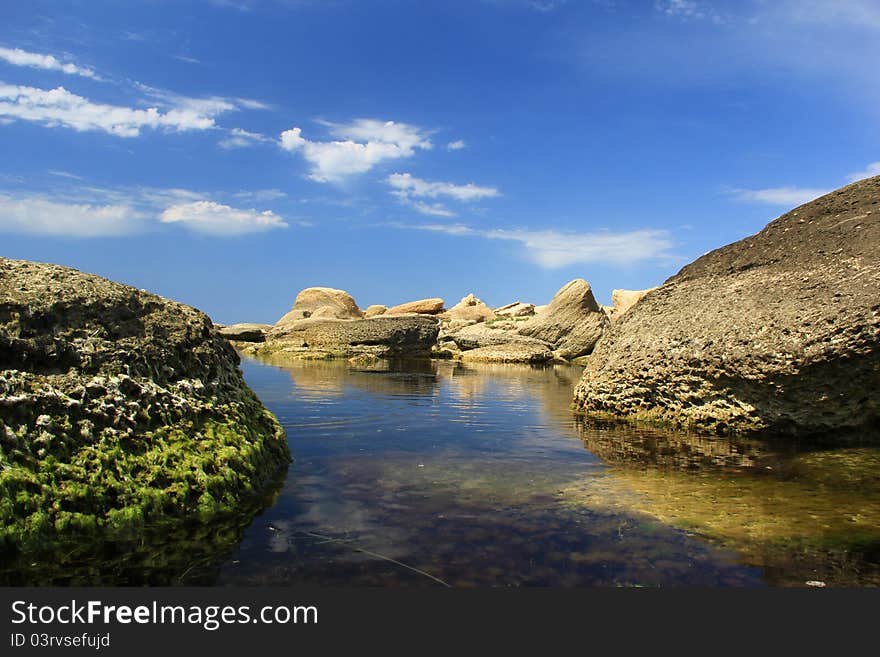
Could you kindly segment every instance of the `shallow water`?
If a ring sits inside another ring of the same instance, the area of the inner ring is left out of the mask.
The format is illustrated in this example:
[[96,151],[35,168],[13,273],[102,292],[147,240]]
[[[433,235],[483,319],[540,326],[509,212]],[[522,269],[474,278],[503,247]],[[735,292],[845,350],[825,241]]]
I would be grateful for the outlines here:
[[880,581],[880,448],[859,446],[833,450],[711,438],[580,422],[570,411],[571,392],[582,370],[572,366],[465,365],[450,361],[399,364],[386,370],[358,370],[343,361],[258,362],[247,358],[241,363],[247,381],[286,429],[295,460],[279,488],[258,507],[221,522],[133,536],[130,541],[59,547],[52,555],[26,555],[0,568],[0,583],[281,585],[301,582],[392,587],[547,586],[733,586],[800,585],[816,580],[832,585],[877,585]]
[[[571,391],[582,370],[571,366],[464,365],[449,361],[403,365],[395,371],[360,371],[343,362],[287,362],[268,366],[247,360],[243,365],[248,382],[285,425],[296,460],[274,505],[250,525],[238,550],[218,571],[218,584],[322,583],[386,586],[576,586],[599,585],[640,586],[677,585],[736,586],[802,583],[816,579],[833,583],[877,584],[877,558],[870,553],[880,542],[880,481],[843,481],[858,468],[836,467],[819,459],[810,469],[803,460],[814,452],[770,445],[584,424],[570,412]],[[861,455],[839,450],[875,474],[879,449],[863,447]],[[842,530],[831,521],[850,513]],[[730,525],[753,534],[731,536]]]

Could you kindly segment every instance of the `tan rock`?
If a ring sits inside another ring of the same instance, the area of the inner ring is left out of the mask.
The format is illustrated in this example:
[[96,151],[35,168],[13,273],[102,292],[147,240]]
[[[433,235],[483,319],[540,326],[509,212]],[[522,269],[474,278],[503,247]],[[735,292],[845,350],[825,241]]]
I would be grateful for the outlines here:
[[569,359],[591,353],[594,347],[609,325],[609,320],[596,302],[589,284],[584,279],[575,279],[559,290],[547,308],[542,312],[525,322],[518,332],[522,335],[539,339],[553,345],[555,353],[561,357]]
[[277,352],[290,343],[303,345],[309,350],[329,352],[337,356],[351,357],[363,353],[370,353],[382,358],[394,356],[428,356],[436,342],[439,329],[436,318],[414,315],[393,317],[384,315],[360,320],[349,320],[309,318],[274,327],[267,337],[264,351]]
[[532,304],[517,301],[495,309],[494,311],[497,316],[508,317],[519,317],[533,315],[535,312],[535,306]]
[[383,305],[375,304],[369,306],[364,312],[364,317],[368,318],[385,314],[389,308]]
[[494,311],[487,306],[483,301],[477,298],[472,294],[468,294],[457,304],[442,314],[441,317],[448,319],[465,320],[473,320],[477,322],[489,321],[496,318]]
[[304,289],[298,294],[291,310],[276,322],[276,327],[295,321],[312,317],[317,317],[341,319],[359,319],[363,316],[354,299],[346,291],[325,287],[314,287]]
[[219,334],[230,340],[234,340],[244,342],[261,342],[265,341],[266,332],[272,328],[273,325],[249,323],[239,323],[234,325],[224,326],[218,329]]
[[446,339],[453,341],[461,350],[470,350],[479,348],[516,342],[535,345],[545,348],[550,347],[547,343],[538,339],[518,334],[515,330],[511,330],[495,324],[477,323],[460,329],[448,335]]
[[637,291],[618,289],[613,290],[612,295],[613,308],[610,317],[615,320],[619,318],[649,293],[657,289],[657,287],[653,287],[648,289]]
[[390,315],[411,313],[435,315],[441,312],[445,301],[441,298],[427,298],[397,305],[387,309],[386,314]]
[[463,352],[460,357],[463,362],[517,363],[541,363],[551,361],[554,356],[547,347],[534,343],[513,342],[483,347]]

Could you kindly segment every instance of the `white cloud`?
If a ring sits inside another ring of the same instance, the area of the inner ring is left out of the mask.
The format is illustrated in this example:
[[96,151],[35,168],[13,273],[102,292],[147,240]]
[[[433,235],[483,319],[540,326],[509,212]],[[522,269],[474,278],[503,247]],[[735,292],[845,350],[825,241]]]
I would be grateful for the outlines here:
[[429,198],[448,197],[460,202],[469,202],[500,195],[498,190],[491,187],[480,187],[472,183],[461,185],[444,182],[428,181],[414,177],[408,173],[396,173],[388,176],[386,181],[393,189],[392,194],[421,213],[427,215],[451,217],[457,214],[440,203],[427,203],[417,199],[422,198]]
[[284,228],[288,225],[277,215],[270,211],[260,212],[254,209],[242,210],[210,201],[198,201],[190,203],[171,206],[161,214],[160,221],[164,223],[181,223],[191,230],[212,235],[225,236],[240,235],[248,233],[263,232],[276,228]]
[[794,207],[806,203],[826,194],[831,190],[815,188],[803,188],[787,186],[781,187],[752,190],[746,189],[734,189],[730,191],[736,200],[747,202],[754,202]]
[[467,143],[463,140],[456,140],[448,143],[446,147],[448,151],[454,151],[461,150],[467,148]]
[[99,76],[90,68],[78,66],[72,63],[65,63],[50,55],[28,52],[18,48],[13,49],[0,47],[0,58],[13,65],[57,71],[72,75],[77,75],[98,80]]
[[455,236],[473,236],[487,239],[520,242],[527,250],[525,256],[543,268],[552,269],[578,264],[602,263],[624,266],[647,260],[666,260],[674,257],[670,253],[673,244],[668,232],[664,230],[646,229],[617,233],[606,231],[599,231],[588,233],[574,233],[551,230],[507,229],[476,229],[463,224],[453,224],[405,225],[397,224],[393,227],[440,232]]
[[450,210],[440,203],[433,203],[431,204],[420,201],[407,201],[411,206],[419,212],[426,215],[435,216],[452,217],[456,216],[456,213]]
[[388,175],[387,183],[397,190],[391,193],[403,198],[416,197],[435,198],[445,196],[459,201],[466,202],[487,198],[495,197],[500,195],[497,189],[492,187],[481,187],[471,183],[461,185],[445,182],[433,182],[414,177],[408,173]]
[[39,196],[14,197],[0,193],[0,231],[4,232],[43,235],[85,237],[116,236],[129,234],[140,231],[144,226],[144,215],[128,205],[99,205],[64,203],[55,202]]
[[853,173],[848,175],[847,179],[852,182],[876,176],[880,176],[880,161],[871,163],[862,171]]
[[226,150],[249,147],[261,143],[273,143],[272,139],[261,134],[247,131],[239,128],[234,128],[229,131],[229,135],[219,142],[219,146]]
[[0,117],[38,122],[50,127],[61,126],[80,131],[102,131],[119,137],[134,137],[139,135],[142,129],[161,129],[175,131],[204,130],[216,127],[213,118],[207,113],[188,107],[175,108],[162,113],[157,108],[139,109],[91,102],[60,87],[48,90],[25,86],[16,86],[0,83]]
[[321,142],[304,139],[299,126],[281,133],[281,145],[285,150],[301,153],[311,167],[309,178],[318,182],[339,182],[350,176],[366,172],[384,161],[409,157],[415,154],[416,149],[429,149],[433,146],[421,129],[407,124],[369,119],[358,119],[349,124],[324,123],[330,130],[331,135],[341,138],[336,141]]

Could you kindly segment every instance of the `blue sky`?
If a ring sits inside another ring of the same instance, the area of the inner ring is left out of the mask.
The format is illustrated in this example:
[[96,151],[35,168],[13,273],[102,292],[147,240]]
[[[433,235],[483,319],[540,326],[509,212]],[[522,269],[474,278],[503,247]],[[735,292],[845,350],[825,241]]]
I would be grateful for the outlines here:
[[363,307],[442,295],[450,305],[471,291],[494,306],[517,300],[545,303],[568,279],[584,277],[605,304],[614,288],[638,289],[658,284],[696,256],[755,232],[786,210],[848,182],[880,173],[880,4],[873,0],[794,0],[718,2],[707,0],[481,0],[436,2],[319,0],[32,1],[4,4],[0,49],[0,255],[70,265],[195,305],[220,322],[277,320],[303,287],[322,285],[347,289]]

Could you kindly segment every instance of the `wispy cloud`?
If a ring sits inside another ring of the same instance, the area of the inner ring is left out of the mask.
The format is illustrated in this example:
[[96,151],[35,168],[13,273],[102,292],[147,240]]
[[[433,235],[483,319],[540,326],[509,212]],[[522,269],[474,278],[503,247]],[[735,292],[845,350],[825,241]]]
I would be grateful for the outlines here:
[[[218,199],[231,202],[266,203],[285,198],[286,194],[280,190],[270,189],[248,191],[207,193],[183,188],[161,188],[141,186],[100,187],[92,185],[82,177],[64,171],[47,171],[49,175],[62,178],[52,185],[52,194],[22,189],[14,191],[0,191],[0,232],[67,237],[90,237],[130,235],[157,229],[164,224],[181,226],[189,230],[213,236],[240,235],[287,227],[288,222],[271,210],[243,209],[218,202]],[[311,225],[308,221],[297,219],[291,223],[302,226]],[[27,181],[20,179],[7,181],[19,187]]]
[[216,127],[212,116],[189,107],[170,109],[163,113],[156,108],[140,109],[92,102],[61,87],[49,90],[25,86],[17,86],[0,83],[0,117],[36,122],[49,127],[61,126],[79,131],[101,131],[120,137],[137,137],[143,129],[159,129],[178,132],[210,129]]
[[727,192],[736,200],[744,202],[752,202],[794,207],[806,203],[826,194],[832,190],[817,188],[804,188],[789,186],[760,189],[732,189]]
[[619,266],[627,266],[650,260],[667,261],[675,258],[670,251],[674,245],[668,231],[655,229],[645,229],[623,232],[601,231],[581,233],[546,230],[514,229],[479,229],[463,224],[428,224],[418,225],[394,224],[393,227],[444,233],[453,236],[467,236],[518,242],[525,248],[525,257],[545,269],[555,269],[576,264],[589,264],[602,263]]
[[387,183],[395,189],[394,194],[409,197],[420,197],[437,198],[443,196],[460,201],[470,201],[499,196],[499,192],[496,188],[478,186],[473,183],[461,185],[445,182],[429,181],[414,177],[408,173],[390,175],[387,179]]
[[417,199],[426,198],[436,199],[440,197],[446,197],[461,202],[469,202],[499,196],[498,189],[491,187],[481,187],[471,183],[459,185],[453,183],[425,180],[415,177],[408,173],[396,173],[388,176],[385,182],[393,188],[391,193],[402,201],[410,205],[423,214],[439,216],[456,216],[453,212],[440,203],[429,204]]
[[852,182],[876,176],[880,176],[880,161],[868,164],[864,170],[852,173],[847,176],[847,179]]
[[146,216],[129,205],[100,205],[65,203],[56,202],[38,195],[27,195],[15,196],[0,194],[0,232],[50,236],[86,237],[117,236],[135,233],[143,229],[146,223]]
[[0,47],[0,59],[12,65],[26,67],[57,71],[72,75],[76,75],[93,79],[100,80],[100,78],[92,69],[69,62],[62,62],[52,55],[30,52],[17,48]]
[[454,151],[461,150],[467,148],[467,143],[463,140],[456,140],[448,143],[446,147],[448,151]]
[[285,150],[301,153],[310,166],[309,178],[318,182],[339,182],[350,176],[366,172],[383,162],[413,156],[417,149],[426,150],[433,147],[424,130],[408,124],[370,119],[357,119],[347,124],[323,122],[329,129],[331,135],[340,139],[333,141],[312,141],[304,138],[299,126],[281,133],[281,145]]
[[238,128],[234,128],[228,131],[228,136],[224,138],[218,143],[219,147],[228,150],[253,146],[262,143],[274,143],[274,140],[262,134],[251,132]]
[[171,206],[160,215],[160,222],[165,223],[179,223],[193,231],[218,236],[235,236],[249,233],[262,232],[277,228],[284,228],[288,226],[283,219],[271,211],[258,211],[254,209],[238,209],[211,201],[199,201],[191,203]]

